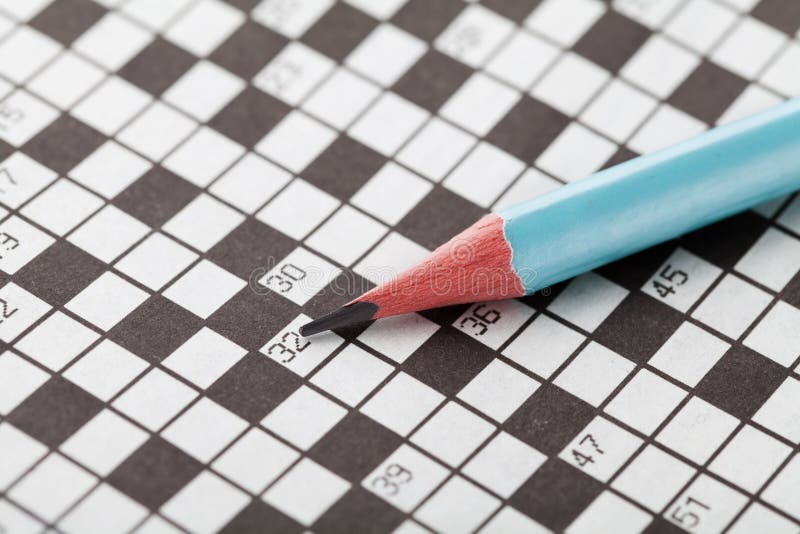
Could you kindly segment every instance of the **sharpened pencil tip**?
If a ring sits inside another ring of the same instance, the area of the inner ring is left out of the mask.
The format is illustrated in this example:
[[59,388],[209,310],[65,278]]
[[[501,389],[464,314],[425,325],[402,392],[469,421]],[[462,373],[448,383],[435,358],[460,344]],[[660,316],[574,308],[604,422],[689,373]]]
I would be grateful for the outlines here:
[[325,331],[352,325],[371,320],[378,310],[378,306],[372,302],[364,301],[360,301],[344,306],[328,314],[310,322],[300,327],[300,334],[305,337]]

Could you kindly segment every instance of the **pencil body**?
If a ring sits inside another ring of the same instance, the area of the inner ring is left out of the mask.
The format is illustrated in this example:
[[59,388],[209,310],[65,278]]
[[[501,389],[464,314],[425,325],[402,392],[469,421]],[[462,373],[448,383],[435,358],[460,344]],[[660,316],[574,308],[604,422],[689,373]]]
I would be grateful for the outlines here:
[[512,251],[512,266],[520,278],[527,294],[687,232],[800,188],[800,99],[795,99],[758,115],[713,130],[670,148],[634,159],[505,210],[499,214],[504,220],[504,233]]
[[528,294],[793,191],[800,188],[800,99],[796,99],[744,120],[720,127],[667,149],[642,156],[484,218],[436,250],[426,260],[373,289],[342,308],[303,327],[304,335],[356,322],[458,303],[506,298]]

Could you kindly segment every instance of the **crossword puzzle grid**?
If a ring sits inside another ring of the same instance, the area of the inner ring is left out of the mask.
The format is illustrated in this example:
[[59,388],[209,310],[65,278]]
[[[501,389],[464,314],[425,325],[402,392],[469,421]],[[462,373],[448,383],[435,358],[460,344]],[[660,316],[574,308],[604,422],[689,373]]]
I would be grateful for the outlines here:
[[792,0],[347,0],[0,0],[0,414],[0,532],[459,532],[800,532],[800,274],[800,199],[782,199],[524,299],[436,310],[303,340],[297,327],[350,299],[330,289],[347,283],[351,295],[415,260],[482,215],[800,94],[800,4]]

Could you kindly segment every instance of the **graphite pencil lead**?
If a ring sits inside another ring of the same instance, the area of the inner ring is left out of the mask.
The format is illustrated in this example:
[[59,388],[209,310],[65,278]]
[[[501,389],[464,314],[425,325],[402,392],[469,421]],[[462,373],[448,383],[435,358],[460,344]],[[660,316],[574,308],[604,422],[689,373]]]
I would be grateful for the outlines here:
[[300,327],[300,334],[303,336],[308,336],[325,331],[348,326],[368,321],[372,319],[378,310],[378,306],[372,302],[364,301],[358,301],[346,305],[334,311],[308,323]]

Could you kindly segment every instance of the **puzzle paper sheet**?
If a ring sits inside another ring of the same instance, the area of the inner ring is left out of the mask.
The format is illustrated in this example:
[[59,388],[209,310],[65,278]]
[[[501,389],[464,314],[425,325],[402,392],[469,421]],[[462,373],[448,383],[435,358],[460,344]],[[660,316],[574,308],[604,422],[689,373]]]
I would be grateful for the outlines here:
[[484,214],[800,95],[800,3],[793,0],[345,0],[0,0],[0,532],[140,533],[205,532],[483,532],[798,532],[800,528],[800,275],[800,199],[781,199],[524,299],[442,309],[303,340],[297,328],[416,260]]

